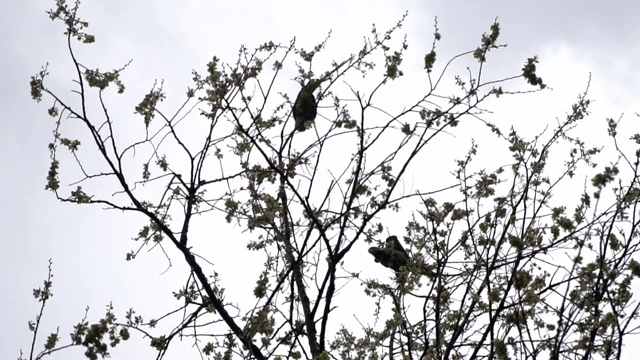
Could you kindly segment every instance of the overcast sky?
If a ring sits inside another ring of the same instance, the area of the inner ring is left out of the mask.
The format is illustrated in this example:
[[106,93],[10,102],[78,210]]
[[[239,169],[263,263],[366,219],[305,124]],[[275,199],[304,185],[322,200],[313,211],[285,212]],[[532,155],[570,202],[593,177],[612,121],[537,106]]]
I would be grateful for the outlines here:
[[[541,63],[539,74],[554,90],[513,99],[511,111],[518,113],[519,121],[546,123],[564,115],[592,75],[591,97],[595,99],[591,124],[593,133],[603,134],[604,118],[624,115],[638,132],[637,118],[632,113],[639,112],[640,76],[636,66],[640,57],[640,2],[583,0],[522,2],[510,0],[492,1],[317,1],[303,7],[296,2],[268,1],[182,1],[178,2],[105,0],[83,2],[80,15],[91,23],[88,31],[96,35],[97,44],[80,48],[84,63],[105,70],[135,60],[125,74],[128,90],[121,105],[127,115],[156,79],[164,79],[167,95],[182,98],[193,69],[202,70],[214,54],[226,61],[233,61],[241,44],[251,48],[265,41],[288,43],[293,37],[307,49],[322,40],[331,29],[330,47],[336,61],[357,50],[375,22],[382,31],[398,21],[405,11],[410,15],[401,33],[407,33],[412,57],[406,61],[420,71],[422,56],[432,42],[433,20],[436,15],[443,38],[439,45],[439,60],[475,47],[496,17],[502,27],[501,43],[509,44],[490,66],[498,73],[504,68],[509,75],[519,70],[527,56],[538,55]],[[161,275],[167,265],[159,251],[148,254],[133,262],[124,262],[125,253],[136,246],[131,240],[141,223],[112,211],[59,203],[44,188],[49,162],[48,145],[54,122],[46,115],[49,99],[38,105],[29,98],[29,78],[48,61],[51,74],[50,84],[64,92],[72,89],[70,62],[60,24],[51,23],[44,11],[54,6],[54,1],[9,0],[0,16],[0,63],[3,83],[0,99],[0,167],[4,174],[0,179],[0,227],[3,231],[0,259],[0,294],[4,294],[0,317],[3,321],[0,339],[0,357],[17,358],[19,349],[29,350],[30,338],[26,324],[39,310],[30,290],[41,285],[47,270],[47,259],[54,258],[54,297],[46,310],[43,336],[59,324],[65,341],[72,325],[82,317],[86,305],[91,307],[92,320],[103,314],[104,305],[113,300],[119,315],[128,307],[144,309],[149,317],[160,314],[171,297],[166,291],[175,289],[184,279],[181,264],[172,270],[177,276]],[[112,355],[115,359],[149,355],[148,344],[133,341]],[[230,286],[232,260],[220,256],[217,269],[226,285]],[[81,352],[72,351],[52,358],[81,359]],[[169,353],[168,359],[178,359],[178,353]],[[225,231],[240,233],[231,225]],[[515,116],[504,109],[502,116]]]

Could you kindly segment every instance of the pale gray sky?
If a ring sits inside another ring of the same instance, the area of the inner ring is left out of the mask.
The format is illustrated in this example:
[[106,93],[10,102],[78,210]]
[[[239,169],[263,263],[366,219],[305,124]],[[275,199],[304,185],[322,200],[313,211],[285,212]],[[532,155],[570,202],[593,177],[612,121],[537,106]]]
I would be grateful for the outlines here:
[[[407,9],[410,16],[401,32],[408,34],[411,58],[405,60],[421,71],[422,55],[432,42],[433,20],[437,15],[443,38],[439,45],[439,61],[474,47],[496,17],[502,25],[501,41],[509,46],[488,62],[497,75],[517,72],[527,57],[537,54],[541,61],[539,74],[555,90],[512,99],[507,107],[499,109],[495,116],[539,129],[565,114],[592,72],[593,130],[602,135],[604,117],[619,117],[623,112],[634,125],[633,113],[639,111],[640,75],[636,68],[640,52],[639,2],[586,0],[521,2],[511,1],[313,1],[304,6],[288,1],[230,1],[215,5],[209,1],[160,2],[156,1],[95,0],[83,2],[81,16],[91,23],[89,31],[97,36],[97,44],[80,48],[84,63],[104,70],[134,60],[124,76],[128,90],[113,111],[133,118],[133,107],[156,79],[165,79],[167,109],[181,100],[194,68],[201,71],[213,55],[232,62],[241,43],[250,48],[269,40],[286,43],[295,36],[299,44],[308,48],[320,41],[333,29],[328,52],[338,59],[357,51],[364,36],[368,34],[373,22],[382,30],[392,26]],[[30,292],[45,279],[48,258],[54,258],[54,295],[45,314],[41,345],[47,333],[59,325],[64,340],[89,304],[92,320],[103,314],[104,305],[112,301],[121,315],[129,306],[144,310],[147,317],[159,316],[171,299],[170,294],[184,279],[179,257],[169,275],[160,275],[167,265],[159,251],[146,254],[134,262],[124,262],[124,254],[137,245],[131,241],[141,222],[121,214],[99,208],[58,203],[44,188],[49,162],[48,146],[54,122],[46,115],[49,99],[38,105],[29,98],[29,78],[48,61],[51,74],[49,85],[68,95],[72,87],[70,63],[60,25],[52,23],[44,12],[55,2],[11,0],[0,15],[0,63],[3,85],[0,89],[0,169],[4,169],[0,197],[0,226],[3,230],[3,245],[0,254],[0,294],[4,294],[0,317],[3,321],[0,339],[0,355],[16,359],[19,349],[29,350],[30,334],[26,326],[39,309]],[[151,355],[147,343],[133,340],[114,352],[113,359]],[[224,283],[233,295],[233,261],[223,254],[212,254]],[[51,358],[81,359],[81,351],[71,351]],[[281,78],[282,85],[295,91],[291,67],[290,76]],[[231,235],[240,233],[240,229],[224,224],[219,230]],[[179,359],[178,353],[169,351],[167,359]],[[396,231],[402,232],[403,224],[398,224]]]

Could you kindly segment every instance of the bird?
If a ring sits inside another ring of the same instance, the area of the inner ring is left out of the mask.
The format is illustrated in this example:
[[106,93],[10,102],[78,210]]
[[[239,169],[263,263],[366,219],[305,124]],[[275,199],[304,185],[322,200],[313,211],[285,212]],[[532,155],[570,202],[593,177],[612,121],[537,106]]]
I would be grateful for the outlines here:
[[313,93],[321,84],[323,82],[329,79],[329,77],[325,77],[320,79],[310,80],[308,84],[302,87],[297,96],[292,110],[295,122],[295,130],[302,132],[307,129],[307,122],[310,122],[314,120],[317,114],[317,103]]
[[314,121],[317,114],[317,103],[313,93],[324,81],[331,79],[332,74],[334,73],[338,74],[341,67],[353,60],[353,55],[339,64],[333,64],[334,69],[325,73],[320,79],[310,79],[308,83],[302,87],[298,94],[294,103],[292,111],[295,122],[295,130],[302,132],[307,129],[307,123]]
[[387,238],[385,242],[385,246],[388,248],[392,248],[396,251],[402,254],[402,256],[408,259],[409,255],[400,242],[396,236],[392,235]]
[[375,262],[379,263],[384,266],[400,273],[401,267],[409,265],[410,258],[408,254],[397,238],[396,236],[389,236],[386,241],[384,248],[376,247],[370,247],[368,252],[374,256]]
[[[398,274],[401,270],[402,267],[409,267],[411,260],[409,255],[396,236],[392,235],[386,239],[384,247],[370,247],[368,251],[370,254],[374,256],[375,262],[379,263],[384,266],[393,270]],[[437,274],[425,264],[420,262],[417,266],[411,266],[411,270],[420,275],[426,275],[433,280]]]

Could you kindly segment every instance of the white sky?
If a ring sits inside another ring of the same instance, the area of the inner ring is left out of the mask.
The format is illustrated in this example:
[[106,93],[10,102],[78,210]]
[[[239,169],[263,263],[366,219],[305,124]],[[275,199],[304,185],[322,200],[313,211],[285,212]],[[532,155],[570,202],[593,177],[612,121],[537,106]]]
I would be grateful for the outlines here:
[[[400,34],[408,33],[409,51],[404,72],[420,71],[424,52],[432,42],[433,18],[437,16],[443,38],[439,45],[438,60],[444,60],[460,52],[474,48],[497,16],[502,28],[501,42],[509,45],[493,58],[489,55],[489,66],[497,74],[516,74],[527,57],[537,54],[541,61],[539,73],[554,91],[509,99],[509,106],[497,109],[495,121],[508,121],[518,128],[528,126],[538,130],[566,113],[592,73],[591,97],[596,99],[586,132],[602,138],[605,118],[626,115],[626,124],[638,132],[637,120],[640,73],[635,69],[640,53],[640,28],[637,24],[640,3],[632,1],[537,1],[535,8],[529,3],[505,0],[488,2],[454,1],[314,1],[303,7],[292,2],[228,1],[221,4],[205,1],[161,2],[149,0],[129,1],[85,1],[80,15],[90,22],[89,32],[95,34],[98,42],[79,51],[85,63],[106,70],[134,59],[124,76],[127,91],[113,111],[133,118],[133,108],[156,79],[165,79],[165,89],[169,99],[163,104],[168,108],[182,100],[192,69],[202,70],[214,54],[226,61],[234,61],[241,43],[250,48],[269,40],[286,43],[296,35],[298,44],[308,49],[326,37],[327,30],[333,30],[325,60],[339,60],[356,51],[374,22],[381,31],[398,21],[406,9],[410,14]],[[0,315],[3,322],[0,338],[0,354],[16,359],[19,349],[29,350],[30,336],[26,325],[36,314],[39,306],[31,296],[32,289],[42,285],[49,257],[54,259],[54,296],[46,310],[42,336],[59,325],[65,341],[72,325],[82,318],[85,306],[91,306],[91,320],[101,316],[105,305],[112,300],[119,315],[130,306],[143,311],[148,319],[161,314],[171,302],[171,292],[183,281],[184,268],[174,253],[174,267],[168,275],[161,275],[167,265],[160,251],[142,255],[134,262],[124,262],[124,254],[137,245],[130,241],[142,223],[122,214],[93,207],[60,204],[44,188],[49,162],[48,146],[54,122],[45,114],[49,101],[37,104],[29,98],[29,77],[49,61],[49,85],[67,93],[72,86],[69,61],[60,25],[50,22],[45,13],[55,2],[11,0],[0,15],[0,66],[3,70],[0,113],[0,167],[5,173],[0,179],[0,227],[3,231],[0,255],[0,294],[4,294]],[[230,294],[234,291],[233,271],[238,262],[221,253],[211,255]],[[111,355],[116,358],[150,355],[147,342],[132,340]],[[282,87],[294,93],[297,85],[291,80],[294,69],[279,80]],[[51,358],[81,359],[81,351],[70,351]],[[217,230],[230,235],[239,234],[240,229],[225,225]],[[400,222],[390,230],[401,233],[405,223]],[[178,354],[170,351],[166,359],[178,359]],[[443,170],[447,173],[454,167],[449,162]]]

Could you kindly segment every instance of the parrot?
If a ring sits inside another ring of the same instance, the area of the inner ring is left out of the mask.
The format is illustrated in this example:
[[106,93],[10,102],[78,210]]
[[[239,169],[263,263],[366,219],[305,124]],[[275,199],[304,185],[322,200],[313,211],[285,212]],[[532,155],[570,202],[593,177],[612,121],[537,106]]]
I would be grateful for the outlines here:
[[339,64],[334,64],[334,69],[325,73],[320,79],[310,79],[307,85],[302,86],[302,88],[299,92],[294,103],[292,111],[295,122],[295,130],[302,132],[307,129],[307,122],[312,122],[315,118],[317,114],[317,103],[313,93],[322,83],[331,78],[332,73],[337,73],[342,66],[353,60],[353,55]]
[[323,82],[329,79],[329,77],[325,77],[323,78],[309,81],[307,85],[303,86],[297,96],[292,110],[295,121],[295,129],[300,132],[307,130],[306,123],[314,120],[317,114],[317,104],[313,93],[321,84]]
[[[391,269],[398,273],[400,272],[401,267],[409,265],[411,261],[409,255],[396,236],[392,235],[387,238],[385,242],[385,246],[383,248],[377,247],[370,247],[368,252],[375,257],[375,262],[379,263],[386,267]],[[425,264],[421,264],[416,270],[419,274],[428,276],[429,278],[434,279],[437,274]]]
[[370,247],[368,252],[374,256],[376,262],[380,263],[384,266],[393,270],[399,272],[401,267],[409,264],[410,259],[408,254],[397,238],[396,236],[391,236],[386,239],[385,248],[375,247]]

